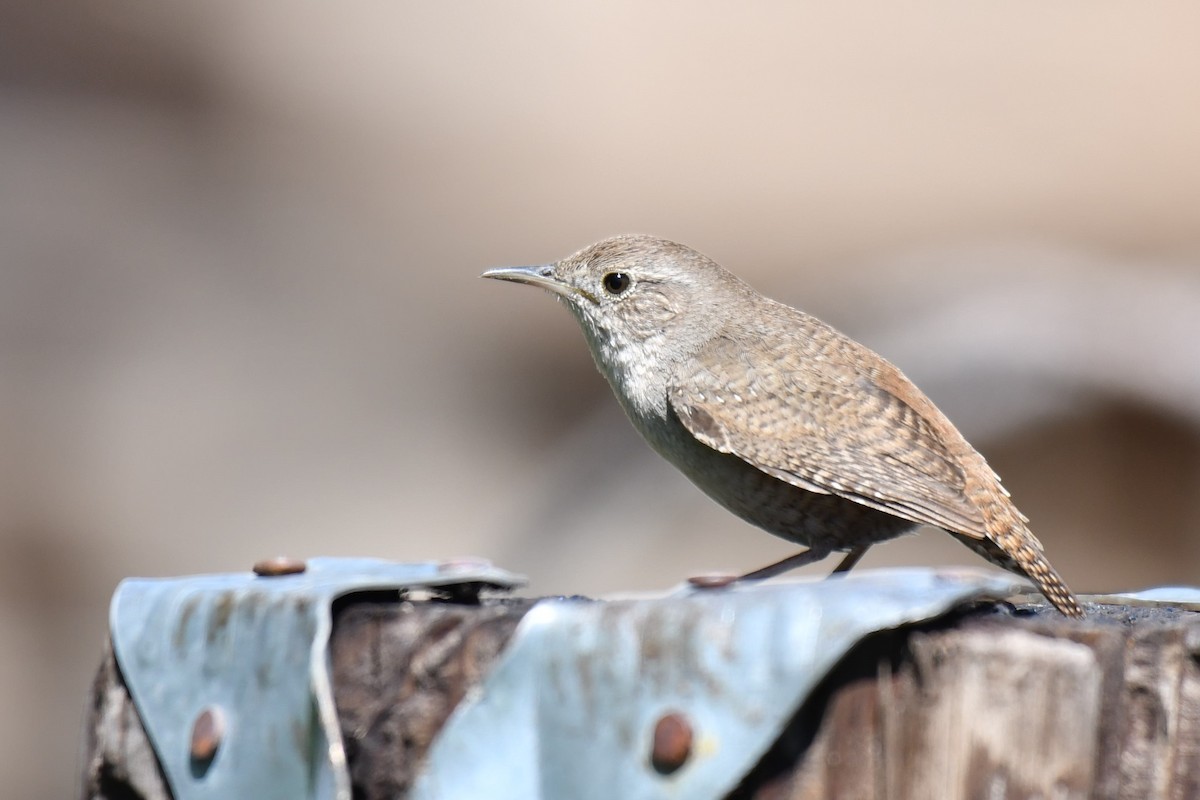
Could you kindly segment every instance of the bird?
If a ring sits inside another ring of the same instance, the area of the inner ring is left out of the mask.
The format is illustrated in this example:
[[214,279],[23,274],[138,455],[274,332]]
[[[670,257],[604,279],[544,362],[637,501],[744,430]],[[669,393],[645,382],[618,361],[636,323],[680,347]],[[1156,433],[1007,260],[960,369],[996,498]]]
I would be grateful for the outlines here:
[[748,523],[807,549],[741,577],[742,581],[763,579],[845,552],[833,574],[848,572],[871,546],[926,525],[946,531],[989,562],[1031,580],[1052,605],[1069,618],[1084,616],[1079,602],[1052,565],[995,472],[949,420],[898,368],[870,349],[809,314],[766,297],[705,255],[676,242],[638,233],[607,238],[549,265],[490,268],[482,277],[536,286],[551,292],[577,318],[592,356],[631,422],[650,446],[720,505]]

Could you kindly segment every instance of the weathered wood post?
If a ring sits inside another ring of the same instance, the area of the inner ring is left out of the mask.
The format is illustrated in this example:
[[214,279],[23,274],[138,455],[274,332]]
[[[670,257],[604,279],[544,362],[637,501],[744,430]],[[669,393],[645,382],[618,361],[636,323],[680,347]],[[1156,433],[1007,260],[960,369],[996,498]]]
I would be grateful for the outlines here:
[[[310,631],[323,658],[335,715],[328,743],[317,735],[320,702],[305,702],[283,742],[270,731],[249,740],[260,711],[255,698],[279,690],[288,642],[270,634],[320,592],[261,594],[253,579],[230,580],[208,601],[177,587],[158,596],[168,620],[156,631],[155,610],[143,608],[142,630],[131,639],[121,627],[120,594],[114,604],[114,642],[94,683],[81,797],[97,799],[238,796],[234,764],[249,771],[289,749],[301,754],[303,797],[339,797],[337,780],[322,785],[319,764],[331,752],[353,798],[456,797],[472,785],[491,797],[921,798],[1200,798],[1200,617],[1187,607],[1090,603],[1084,622],[1069,621],[1040,604],[1011,606],[986,599],[1004,592],[1005,578],[922,570],[870,573],[840,581],[682,591],[662,599],[621,601],[479,599],[480,586],[507,584],[503,574],[450,570],[440,582],[405,578],[403,592],[379,578],[348,580],[335,569],[327,580],[330,628]],[[175,669],[205,677],[174,694],[194,693],[194,703],[171,717],[170,681],[146,692],[142,668],[160,657],[159,646],[182,654]],[[287,776],[275,773],[256,796],[271,797]],[[222,689],[222,669],[252,673]]]

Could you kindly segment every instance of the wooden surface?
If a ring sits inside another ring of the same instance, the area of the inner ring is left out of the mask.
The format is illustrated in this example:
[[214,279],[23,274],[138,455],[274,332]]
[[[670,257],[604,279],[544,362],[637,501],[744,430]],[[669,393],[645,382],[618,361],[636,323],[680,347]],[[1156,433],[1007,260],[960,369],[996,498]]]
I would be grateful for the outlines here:
[[110,644],[106,649],[92,689],[84,738],[84,754],[81,797],[109,800],[169,800],[170,795],[153,751],[116,664]]
[[533,601],[517,601],[483,606],[468,606],[443,603],[358,604],[346,607],[337,615],[331,645],[332,673],[335,699],[345,742],[355,798],[399,798],[408,790],[429,744],[467,689],[481,681]]
[[876,636],[857,647],[794,718],[789,731],[734,797],[785,799],[832,797],[899,800],[938,798],[1115,798],[1131,800],[1200,798],[1200,641],[1197,615],[1172,610],[1145,612],[1113,607],[1079,625],[1048,615],[1031,620],[996,616],[970,616],[951,626]]
[[[1055,798],[1186,799],[1200,797],[1200,616],[1179,610],[1093,609],[1085,623],[1072,623],[1055,614],[1015,615],[980,610],[916,628],[877,634],[858,644],[796,713],[783,736],[731,797],[788,800],[831,797],[887,800]],[[337,614],[331,650],[335,691],[357,799],[401,798],[435,733],[467,689],[483,678],[531,601],[472,606],[437,602],[363,602],[346,604]],[[164,798],[168,795],[109,653],[96,680],[85,758],[83,798]]]

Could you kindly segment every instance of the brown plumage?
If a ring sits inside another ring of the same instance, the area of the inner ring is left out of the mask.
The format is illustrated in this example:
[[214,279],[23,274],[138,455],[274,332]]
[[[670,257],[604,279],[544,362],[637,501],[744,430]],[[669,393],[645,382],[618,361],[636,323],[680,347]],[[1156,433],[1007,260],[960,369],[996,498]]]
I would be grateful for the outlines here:
[[994,472],[942,413],[893,364],[810,315],[764,297],[703,255],[676,243],[645,236],[621,236],[598,243],[546,267],[493,269],[485,276],[539,285],[556,293],[579,319],[596,362],[636,427],[651,445],[715,500],[750,523],[810,549],[750,575],[763,578],[841,550],[851,553],[838,570],[848,569],[869,546],[925,524],[945,529],[991,562],[1030,578],[1064,615],[1083,616],[1078,603],[1049,562]]

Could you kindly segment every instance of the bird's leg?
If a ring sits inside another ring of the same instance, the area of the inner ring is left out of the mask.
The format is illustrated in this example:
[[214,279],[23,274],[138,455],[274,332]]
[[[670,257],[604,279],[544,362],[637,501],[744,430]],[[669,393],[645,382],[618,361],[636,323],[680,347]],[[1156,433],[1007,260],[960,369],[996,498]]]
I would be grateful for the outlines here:
[[767,579],[783,573],[818,561],[828,556],[830,551],[823,549],[811,548],[764,567],[745,574],[738,578],[739,581],[754,581]]
[[868,548],[862,547],[851,549],[828,577],[831,578],[849,572],[862,558],[865,554]]

